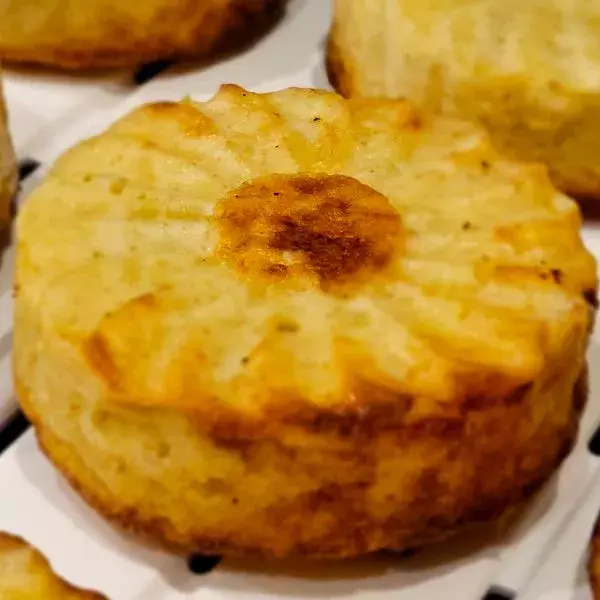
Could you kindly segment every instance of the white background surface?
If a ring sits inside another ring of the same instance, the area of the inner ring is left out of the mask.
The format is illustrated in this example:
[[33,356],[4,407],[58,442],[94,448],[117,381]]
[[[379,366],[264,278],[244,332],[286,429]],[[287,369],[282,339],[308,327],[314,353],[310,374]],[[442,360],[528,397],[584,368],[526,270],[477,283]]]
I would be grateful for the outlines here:
[[[293,563],[263,564],[245,561],[226,561],[211,573],[200,578],[188,572],[182,560],[140,548],[110,528],[78,499],[40,453],[31,432],[25,435],[0,457],[0,529],[21,535],[41,549],[49,557],[55,569],[72,582],[104,592],[112,600],[172,600],[183,598],[210,600],[253,600],[275,598],[358,598],[366,600],[478,600],[500,570],[514,574],[532,552],[542,547],[547,551],[540,572],[525,596],[526,600],[591,600],[584,569],[586,541],[600,503],[600,482],[592,479],[598,464],[585,449],[588,438],[600,420],[600,337],[596,335],[590,353],[592,391],[578,446],[554,482],[546,488],[514,531],[504,535],[488,530],[406,559],[390,556],[316,566]],[[177,99],[187,94],[202,100],[212,95],[222,83],[234,82],[259,92],[290,86],[328,87],[323,66],[323,45],[330,18],[330,3],[324,0],[292,0],[285,19],[255,47],[240,55],[203,69],[170,69],[144,85],[135,86],[130,72],[118,72],[107,76],[77,78],[24,71],[5,72],[5,85],[13,134],[19,158],[36,158],[44,166],[25,182],[24,195],[43,174],[44,168],[69,145],[102,129],[110,122],[144,100]],[[5,254],[0,275],[0,425],[16,410],[10,374],[12,250]],[[600,226],[587,223],[584,234],[589,247],[600,258]],[[547,536],[559,517],[579,507],[558,539],[548,543]]]

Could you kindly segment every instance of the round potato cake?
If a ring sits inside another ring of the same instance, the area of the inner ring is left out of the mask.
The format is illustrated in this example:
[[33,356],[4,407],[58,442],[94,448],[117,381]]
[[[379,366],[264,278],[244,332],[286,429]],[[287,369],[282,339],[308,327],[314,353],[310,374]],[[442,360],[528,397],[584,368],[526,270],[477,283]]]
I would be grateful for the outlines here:
[[600,163],[595,159],[600,153],[600,3],[587,0],[391,0],[336,0],[328,54],[330,78],[338,90],[349,96],[403,97],[429,109],[446,111],[477,120],[489,129],[493,141],[502,152],[520,160],[542,161],[548,165],[554,184],[567,193],[581,198],[600,199]]
[[578,206],[551,187],[544,167],[509,162],[498,155],[482,129],[459,120],[426,116],[402,101],[347,100],[326,91],[294,89],[259,95],[228,84],[209,102],[164,102],[143,106],[62,157],[19,215],[14,345],[15,377],[19,397],[45,452],[88,502],[114,522],[180,551],[340,557],[423,544],[446,537],[471,523],[495,518],[533,492],[556,468],[571,447],[585,398],[585,355],[596,302],[596,265],[581,242]]
[[132,66],[151,61],[207,54],[223,43],[234,42],[255,29],[258,17],[265,16],[276,8],[282,6],[285,0],[145,0],[130,2],[112,0],[0,0],[0,59],[7,62],[26,63],[69,69],[81,69]]
[[38,550],[19,537],[0,531],[0,597],[4,600],[107,600],[104,596],[94,592],[80,589],[70,585],[55,574],[47,560]]
[[7,229],[10,223],[11,205],[17,186],[17,168],[7,124],[7,117],[0,77],[0,233]]

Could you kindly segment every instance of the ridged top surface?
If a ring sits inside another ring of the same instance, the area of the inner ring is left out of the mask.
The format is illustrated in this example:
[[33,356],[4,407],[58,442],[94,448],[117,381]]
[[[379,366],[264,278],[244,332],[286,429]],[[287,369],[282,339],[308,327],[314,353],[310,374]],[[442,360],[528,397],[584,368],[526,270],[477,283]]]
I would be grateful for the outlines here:
[[[455,414],[462,405],[482,397],[504,399],[525,386],[533,385],[584,352],[596,281],[594,260],[581,245],[579,209],[549,185],[544,169],[501,160],[480,130],[456,120],[424,117],[404,102],[348,101],[328,92],[295,89],[262,95],[226,85],[210,102],[159,103],[142,107],[113,125],[107,132],[76,147],[59,160],[46,181],[27,202],[20,216],[17,291],[17,323],[34,320],[39,328],[36,355],[61,351],[86,366],[98,386],[86,390],[120,402],[242,414],[285,419],[301,410],[317,408],[335,412],[378,408],[402,411],[402,419]],[[34,369],[37,388],[43,389],[44,365],[41,359]],[[404,398],[415,398],[406,414]]]

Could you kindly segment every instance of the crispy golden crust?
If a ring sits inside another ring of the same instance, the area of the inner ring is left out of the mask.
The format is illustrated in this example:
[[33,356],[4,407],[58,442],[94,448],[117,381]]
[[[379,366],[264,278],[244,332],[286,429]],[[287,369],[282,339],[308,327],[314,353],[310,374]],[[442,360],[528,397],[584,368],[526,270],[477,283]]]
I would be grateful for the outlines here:
[[148,61],[203,55],[223,46],[236,46],[242,36],[247,40],[253,31],[258,32],[286,1],[282,0],[157,0],[127,3],[115,0],[92,0],[86,3],[75,0],[40,0],[24,3],[19,0],[0,0],[0,58],[6,62],[29,63],[69,69],[86,69],[137,65]]
[[74,587],[56,575],[45,557],[36,549],[21,538],[0,531],[0,597],[4,600],[107,600],[103,595]]
[[16,163],[8,130],[6,115],[2,91],[1,80],[0,81],[0,233],[8,227],[10,222],[10,205],[16,191],[17,183],[17,172]]
[[[220,235],[220,255],[248,277],[264,277],[276,282],[311,280],[327,291],[340,286],[347,291],[365,281],[371,281],[378,272],[384,271],[396,252],[401,251],[399,239],[402,235],[401,218],[384,195],[350,177],[315,173],[295,175],[273,175],[244,184],[222,199],[216,207],[215,215]],[[284,258],[293,254],[297,259],[290,265]]]
[[[348,97],[406,98],[428,109],[443,110],[477,120],[488,128],[496,145],[502,152],[519,160],[540,161],[547,164],[554,184],[573,197],[600,199],[600,169],[595,159],[600,151],[600,28],[600,10],[595,3],[584,0],[558,0],[530,3],[525,7],[516,1],[487,0],[465,3],[458,9],[454,0],[416,2],[412,0],[385,0],[375,3],[364,0],[336,0],[326,63],[333,87]],[[561,44],[548,43],[548,39],[561,39]]]
[[14,352],[17,393],[46,453],[92,505],[117,523],[181,551],[349,556],[384,548],[420,545],[449,535],[470,523],[498,516],[537,488],[559,464],[573,442],[585,393],[581,378],[596,301],[596,263],[582,245],[578,207],[551,187],[543,169],[504,161],[477,127],[454,120],[426,117],[403,102],[351,101],[317,90],[292,90],[262,95],[226,85],[210,103],[162,103],[143,107],[65,155],[20,212]]

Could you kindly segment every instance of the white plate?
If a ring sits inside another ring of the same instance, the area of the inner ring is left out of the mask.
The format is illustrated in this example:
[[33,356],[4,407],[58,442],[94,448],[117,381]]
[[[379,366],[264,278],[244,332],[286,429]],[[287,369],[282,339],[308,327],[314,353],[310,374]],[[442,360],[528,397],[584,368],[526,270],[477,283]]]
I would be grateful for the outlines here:
[[[555,547],[551,547],[526,600],[591,600],[583,567],[582,539],[586,537],[600,501],[600,485],[584,493],[589,474],[596,466],[587,449],[587,440],[600,422],[600,336],[596,335],[590,351],[592,393],[582,426],[579,444],[556,478],[532,504],[527,514],[510,534],[484,531],[406,559],[391,556],[322,565],[293,563],[261,564],[254,561],[225,561],[212,572],[200,577],[189,572],[182,560],[142,548],[110,528],[75,495],[38,450],[32,433],[27,433],[0,456],[0,529],[21,535],[47,555],[58,572],[73,583],[102,591],[112,600],[226,600],[357,598],[368,600],[478,600],[493,581],[501,564],[514,557],[516,545],[525,542],[534,548],[564,510],[586,497],[586,508],[578,514]],[[47,167],[67,146],[104,128],[108,123],[143,101],[177,99],[188,94],[201,100],[212,95],[223,82],[234,82],[259,92],[293,86],[327,87],[323,64],[323,46],[330,19],[330,4],[324,0],[294,0],[282,22],[251,50],[201,70],[171,68],[142,86],[134,86],[128,73],[82,80],[19,72],[6,74],[6,85],[18,155],[39,160],[43,165],[26,183],[32,187]],[[16,409],[10,377],[10,353],[12,253],[8,251],[0,277],[0,424]],[[584,233],[588,246],[600,259],[600,227],[589,224]]]

